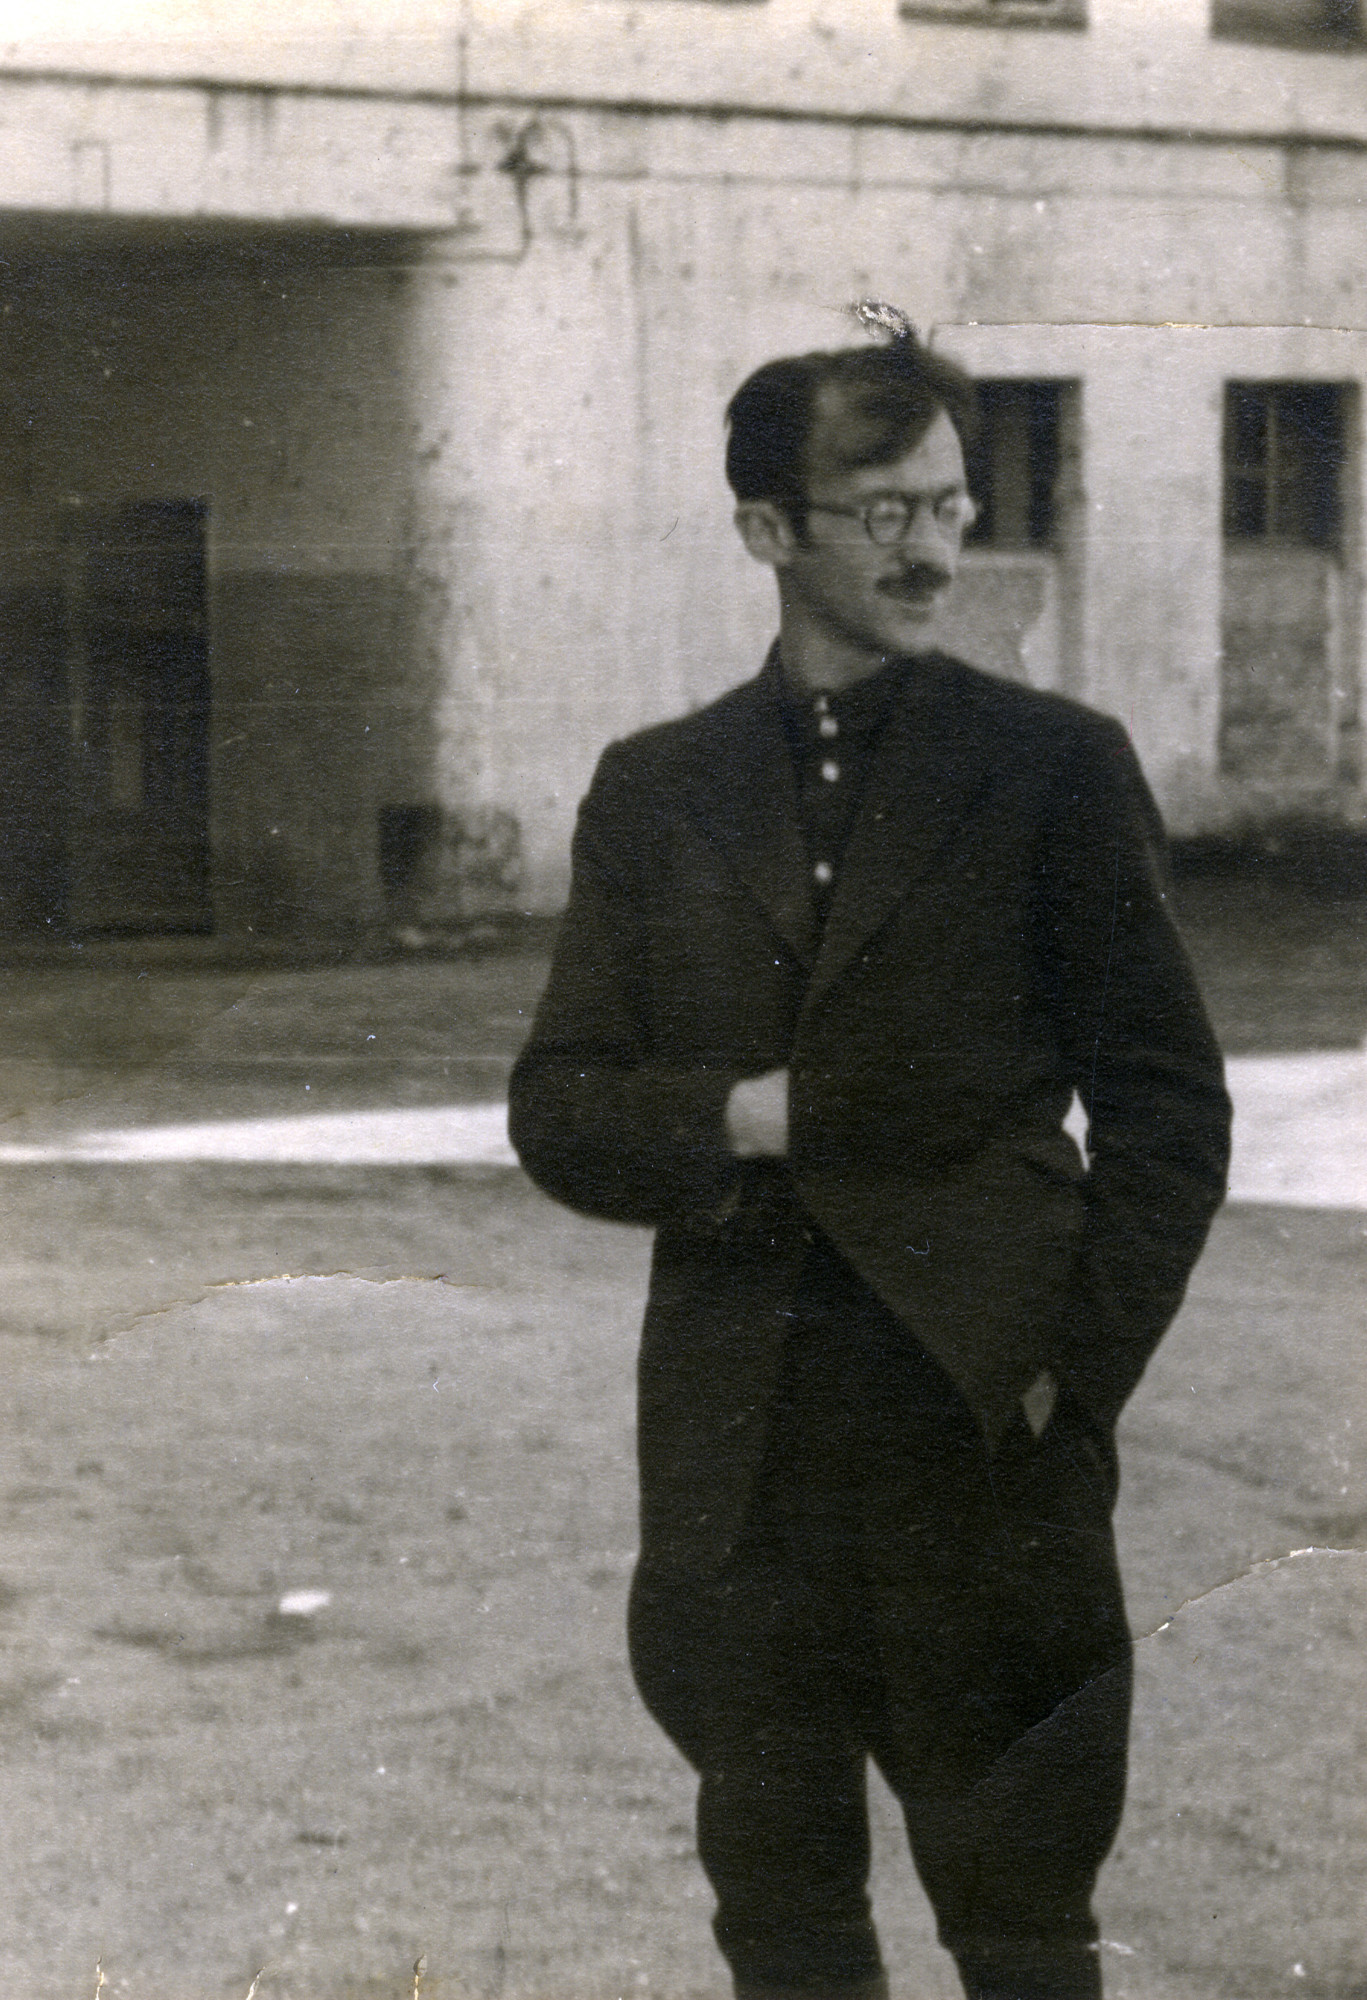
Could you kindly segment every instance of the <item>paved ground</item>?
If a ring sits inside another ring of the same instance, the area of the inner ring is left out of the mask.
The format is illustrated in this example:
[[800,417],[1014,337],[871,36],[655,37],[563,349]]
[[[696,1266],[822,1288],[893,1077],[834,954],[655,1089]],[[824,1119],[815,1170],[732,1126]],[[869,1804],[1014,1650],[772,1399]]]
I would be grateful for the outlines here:
[[[623,1663],[620,1615],[634,1542],[630,1382],[647,1239],[564,1216],[506,1169],[259,1161],[98,1163],[53,1159],[0,1166],[5,1268],[0,1486],[0,1997],[37,2000],[95,1993],[175,2000],[247,1995],[343,2000],[409,1995],[423,1953],[422,1993],[504,2000],[723,1995],[691,1840],[689,1778],[635,1703]],[[1367,1605],[1367,1413],[1361,1359],[1367,1208],[1242,1204],[1225,1210],[1180,1319],[1127,1416],[1121,1530],[1141,1660],[1127,1825],[1103,1885],[1108,1991],[1118,2000],[1367,2000],[1361,1883],[1367,1840],[1360,1782]],[[93,970],[0,972],[8,1144],[68,1143],[79,1132],[496,1103],[543,970],[537,954],[268,974],[141,967],[129,953]],[[1252,1060],[1351,1056],[1367,1034],[1363,905],[1202,884],[1187,895],[1194,942],[1226,1041]],[[877,1892],[898,2000],[946,2000],[956,1990],[879,1794]]]

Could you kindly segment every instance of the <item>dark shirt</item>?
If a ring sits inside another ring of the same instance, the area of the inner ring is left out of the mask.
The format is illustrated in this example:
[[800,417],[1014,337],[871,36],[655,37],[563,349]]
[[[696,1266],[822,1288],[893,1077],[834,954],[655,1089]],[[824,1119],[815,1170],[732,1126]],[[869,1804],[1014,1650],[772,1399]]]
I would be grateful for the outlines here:
[[810,883],[818,924],[824,921],[883,727],[915,663],[899,659],[844,690],[815,693],[797,688],[786,677],[776,653],[770,663],[784,730],[796,773],[799,815],[811,868]]

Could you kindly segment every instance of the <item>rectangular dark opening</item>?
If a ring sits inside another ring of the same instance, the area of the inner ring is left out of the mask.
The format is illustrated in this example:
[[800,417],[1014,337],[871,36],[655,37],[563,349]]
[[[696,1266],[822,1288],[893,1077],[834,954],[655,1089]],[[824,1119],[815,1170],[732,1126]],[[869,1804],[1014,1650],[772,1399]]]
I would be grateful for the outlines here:
[[1273,541],[1335,551],[1341,540],[1346,397],[1343,384],[1281,381],[1264,382],[1233,381],[1226,384],[1223,435],[1223,518],[1225,538],[1237,542]]
[[979,516],[967,539],[972,545],[1008,550],[1052,547],[1056,537],[1057,493],[1061,451],[1060,433],[1064,396],[1069,385],[1061,381],[985,380],[978,382],[980,433],[968,459],[968,484],[979,508]]
[[899,0],[902,18],[952,21],[985,26],[1083,28],[1087,20],[1085,0]]
[[435,842],[441,827],[441,808],[430,804],[385,805],[378,811],[378,870],[385,903],[392,908],[402,902],[412,885],[422,858]]
[[1211,19],[1212,33],[1218,38],[1313,50],[1351,49],[1362,44],[1363,20],[1361,0],[1214,0]]
[[65,518],[65,611],[71,751],[71,797],[67,828],[68,925],[77,933],[172,933],[210,930],[209,779],[210,692],[207,607],[206,508],[198,499],[157,499],[110,508],[71,507]]

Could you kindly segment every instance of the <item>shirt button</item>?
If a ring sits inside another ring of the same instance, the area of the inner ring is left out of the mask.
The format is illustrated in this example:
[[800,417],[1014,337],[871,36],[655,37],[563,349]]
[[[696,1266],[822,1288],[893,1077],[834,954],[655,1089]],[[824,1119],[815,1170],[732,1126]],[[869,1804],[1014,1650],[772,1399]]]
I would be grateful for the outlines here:
[[832,865],[828,862],[823,860],[816,863],[813,869],[813,877],[818,886],[824,888],[829,886],[833,880],[834,871]]
[[824,781],[834,783],[840,778],[840,766],[834,760],[826,760],[821,766],[821,776]]
[[824,738],[835,738],[838,734],[838,722],[834,717],[824,713],[819,719],[818,728],[820,736]]

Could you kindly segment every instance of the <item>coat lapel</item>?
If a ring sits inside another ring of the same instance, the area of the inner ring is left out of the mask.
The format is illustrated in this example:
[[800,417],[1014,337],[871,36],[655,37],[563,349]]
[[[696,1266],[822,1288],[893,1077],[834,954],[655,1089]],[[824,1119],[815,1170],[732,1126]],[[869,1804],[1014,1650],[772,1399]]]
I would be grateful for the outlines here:
[[949,660],[933,659],[915,672],[882,733],[863,799],[851,833],[808,990],[806,1006],[813,1006],[827,993],[864,944],[916,884],[943,845],[973,811],[994,777],[991,756],[973,717],[963,682]]
[[800,828],[795,776],[772,686],[762,677],[743,686],[711,712],[701,746],[702,755],[687,796],[688,807],[735,874],[764,909],[780,935],[807,968],[813,964],[816,940],[806,857]]

